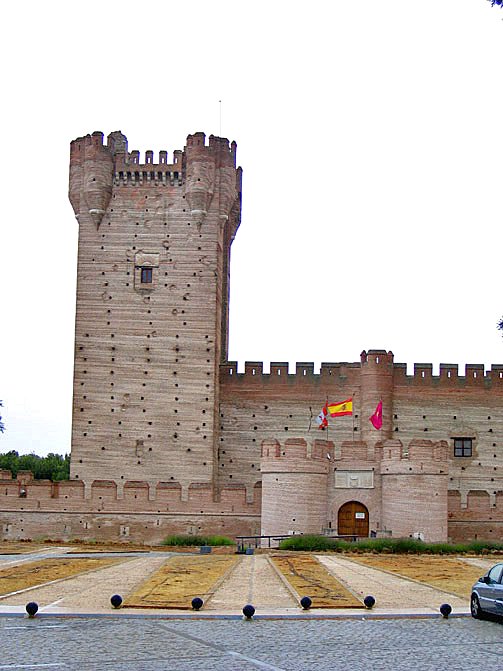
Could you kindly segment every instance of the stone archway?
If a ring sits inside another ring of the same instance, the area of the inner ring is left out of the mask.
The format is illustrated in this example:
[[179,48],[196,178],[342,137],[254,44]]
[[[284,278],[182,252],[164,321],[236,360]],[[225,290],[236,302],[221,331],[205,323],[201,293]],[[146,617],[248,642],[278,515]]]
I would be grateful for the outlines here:
[[349,501],[340,507],[338,513],[338,523],[337,532],[338,536],[362,536],[367,537],[369,534],[369,513],[366,506],[356,501]]

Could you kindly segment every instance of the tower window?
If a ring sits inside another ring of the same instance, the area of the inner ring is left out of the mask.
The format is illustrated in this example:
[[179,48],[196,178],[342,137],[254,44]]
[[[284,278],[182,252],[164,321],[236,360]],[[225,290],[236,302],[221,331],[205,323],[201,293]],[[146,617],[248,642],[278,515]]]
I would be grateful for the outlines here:
[[464,438],[454,438],[454,457],[472,457],[472,448],[473,438],[462,437]]
[[152,282],[152,268],[150,267],[142,267],[141,270],[141,283],[144,284],[151,284]]

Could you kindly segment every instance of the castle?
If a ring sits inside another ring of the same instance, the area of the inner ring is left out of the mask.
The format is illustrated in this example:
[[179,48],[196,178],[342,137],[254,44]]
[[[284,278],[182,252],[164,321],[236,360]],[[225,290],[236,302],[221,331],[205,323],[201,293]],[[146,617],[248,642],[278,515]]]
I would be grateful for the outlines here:
[[[304,532],[359,536],[373,535],[416,536],[431,542],[479,538],[501,540],[503,532],[503,366],[468,365],[461,376],[456,365],[441,364],[439,376],[433,376],[431,364],[416,364],[412,377],[388,350],[368,350],[355,363],[324,363],[316,375],[312,363],[298,363],[294,374],[289,374],[287,363],[272,363],[267,374],[260,362],[247,362],[243,374],[227,359],[230,249],[241,218],[241,169],[236,167],[236,143],[201,133],[189,134],[184,151],[158,152],[146,151],[142,164],[138,150],[129,152],[126,136],[113,131],[104,145],[102,133],[97,132],[71,142],[69,195],[79,227],[71,477],[69,482],[34,481],[29,473],[0,473],[0,528],[3,538],[85,538],[157,542],[171,533],[221,533],[229,535],[279,535]],[[332,420],[328,431],[319,431],[315,419],[326,400],[335,402],[353,398],[353,414]],[[368,421],[381,400],[384,420],[379,431]]]

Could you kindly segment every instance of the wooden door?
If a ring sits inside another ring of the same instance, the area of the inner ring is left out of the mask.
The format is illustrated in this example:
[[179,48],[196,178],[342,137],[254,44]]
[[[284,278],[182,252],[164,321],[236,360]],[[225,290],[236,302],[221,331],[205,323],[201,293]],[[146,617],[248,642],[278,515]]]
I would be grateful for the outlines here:
[[369,518],[368,509],[361,503],[354,501],[350,501],[345,504],[339,509],[338,516],[338,529],[337,534],[340,536],[368,536],[369,530]]

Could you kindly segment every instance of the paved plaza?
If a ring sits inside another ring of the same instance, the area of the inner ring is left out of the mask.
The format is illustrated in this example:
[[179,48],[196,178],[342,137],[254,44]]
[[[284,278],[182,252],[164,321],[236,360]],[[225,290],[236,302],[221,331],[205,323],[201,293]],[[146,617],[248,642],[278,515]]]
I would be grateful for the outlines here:
[[[503,655],[503,624],[490,621],[476,621],[469,616],[468,601],[416,581],[368,567],[341,556],[318,556],[326,568],[360,597],[369,592],[375,595],[377,602],[373,610],[320,608],[302,612],[292,595],[272,573],[264,555],[243,556],[233,573],[214,591],[201,612],[126,608],[116,611],[111,608],[110,595],[116,593],[126,594],[165,562],[170,554],[152,552],[144,554],[122,553],[120,564],[2,595],[0,599],[0,670],[43,669],[68,670],[183,671],[196,668],[208,671],[238,671],[258,669],[274,671],[344,670],[427,671],[445,667],[452,671],[500,668]],[[0,557],[0,568],[21,566],[28,561],[65,557],[67,549],[62,547]],[[253,620],[244,620],[240,611],[245,603],[253,603],[257,610]],[[453,617],[441,618],[438,608],[443,601],[453,605]],[[31,619],[26,616],[25,605],[33,600],[40,606],[37,616]],[[481,571],[493,562],[489,559],[470,559]]]
[[[0,596],[0,614],[23,613],[27,601],[35,601],[44,614],[73,614],[102,615],[111,613],[110,596],[117,593],[124,597],[166,562],[170,553],[151,552],[143,554],[121,553],[122,563],[27,589]],[[440,605],[446,601],[451,605],[455,614],[469,614],[469,598],[463,598],[406,578],[368,567],[344,557],[319,555],[320,562],[361,600],[369,593],[377,599],[372,614],[438,614]],[[237,615],[246,603],[253,603],[258,614],[275,616],[300,614],[299,604],[273,571],[265,555],[242,556],[236,568],[212,593],[206,601],[202,612],[208,614]],[[66,548],[53,548],[16,556],[0,556],[0,569],[12,567],[31,561],[68,557]],[[482,573],[493,564],[493,560],[481,559],[476,561]],[[147,609],[122,608],[121,614],[146,613]],[[317,613],[323,615],[335,615],[339,610],[326,608]],[[344,609],[344,613],[358,615],[362,609]],[[96,556],[91,554],[74,554],[73,557]],[[150,611],[159,614],[158,610]]]
[[317,620],[184,620],[117,616],[107,617],[39,617],[31,620],[18,617],[0,617],[0,670],[43,669],[90,671],[110,669],[120,671],[181,671],[197,669],[225,671],[310,671],[331,670],[359,671],[370,668],[374,671],[431,671],[444,667],[454,671],[500,668],[503,657],[503,625],[493,622],[480,622],[467,617],[414,619],[365,619]]

